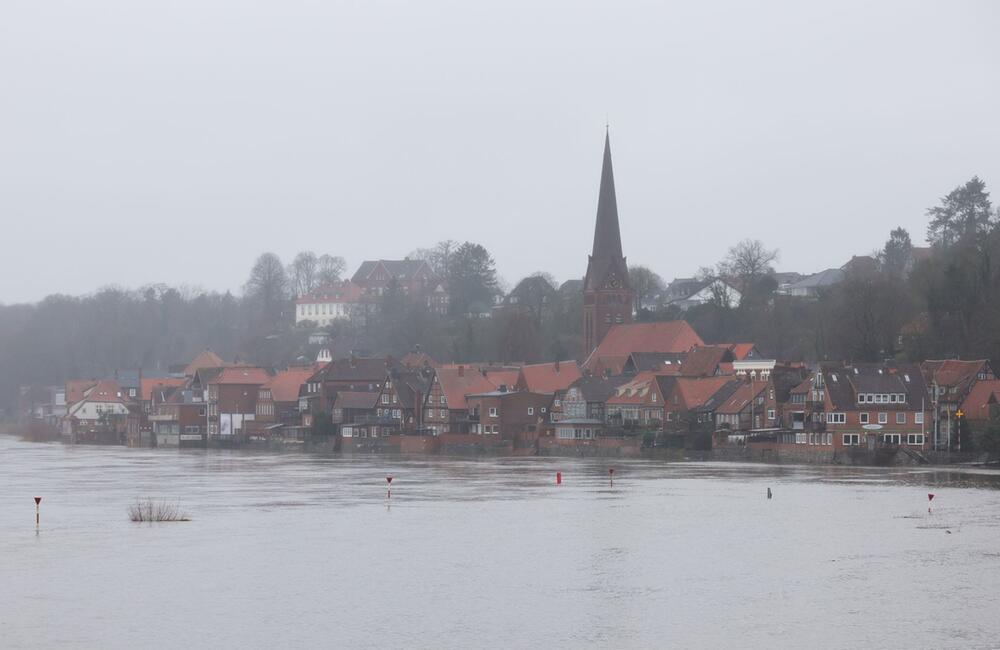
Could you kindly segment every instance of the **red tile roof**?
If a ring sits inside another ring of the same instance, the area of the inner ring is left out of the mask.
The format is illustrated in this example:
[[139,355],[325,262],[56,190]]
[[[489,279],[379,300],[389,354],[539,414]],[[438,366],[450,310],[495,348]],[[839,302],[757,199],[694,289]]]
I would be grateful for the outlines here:
[[580,369],[576,361],[564,361],[560,362],[524,365],[521,369],[517,384],[523,384],[525,390],[538,393],[551,394],[566,389],[574,382],[581,377]]
[[976,420],[987,420],[990,416],[990,404],[1000,402],[1000,380],[977,381],[960,407],[966,418]]
[[152,400],[153,391],[158,388],[168,388],[184,386],[188,381],[186,377],[159,377],[151,378],[143,377],[140,381],[140,399],[146,401]]
[[409,352],[400,359],[401,364],[409,368],[421,368],[427,366],[435,368],[439,365],[434,359],[424,352]]
[[262,385],[268,383],[272,377],[267,371],[261,368],[240,366],[242,367],[230,367],[224,368],[218,376],[209,382],[210,384],[231,385]]
[[584,367],[595,374],[606,370],[616,374],[620,373],[627,359],[632,352],[686,352],[695,346],[704,345],[703,341],[686,321],[666,321],[664,322],[625,324],[612,326],[601,342],[584,363]]
[[704,404],[728,382],[734,381],[733,377],[721,376],[700,378],[690,378],[682,377],[676,379],[676,388],[685,409],[694,409]]
[[[445,395],[448,408],[455,410],[467,409],[466,395],[487,393],[498,389],[501,383],[512,387],[516,383],[517,371],[495,371],[484,374],[475,368],[467,367],[446,367],[437,369],[437,379]],[[508,379],[512,372],[513,379]]]
[[119,384],[113,380],[101,380],[87,391],[83,399],[89,402],[101,402],[108,403],[113,402],[124,403],[125,401],[121,395],[121,390]]
[[338,284],[324,286],[317,289],[296,299],[296,304],[323,304],[346,303],[350,304],[362,302],[364,291],[362,287],[350,281],[345,281]]
[[228,365],[222,358],[209,349],[205,349],[196,356],[184,369],[184,375],[189,376],[193,376],[195,372],[201,369],[221,367]]
[[972,381],[980,371],[988,362],[984,360],[960,360],[951,359],[936,361],[926,361],[922,366],[925,371],[930,371],[927,378],[929,382],[936,381],[939,385],[948,387],[955,386]]
[[732,352],[736,360],[743,360],[747,358],[747,355],[751,353],[755,348],[755,344],[751,343],[732,343],[727,345]]
[[751,401],[768,388],[768,382],[757,382],[755,383],[745,383],[738,388],[735,393],[718,408],[716,412],[720,414],[739,414]]
[[65,385],[65,398],[67,405],[71,405],[83,399],[86,391],[98,383],[97,380],[92,379],[88,380],[68,380]]
[[302,367],[280,371],[267,382],[264,387],[270,389],[272,402],[297,402],[301,386],[311,377],[315,370],[311,367]]

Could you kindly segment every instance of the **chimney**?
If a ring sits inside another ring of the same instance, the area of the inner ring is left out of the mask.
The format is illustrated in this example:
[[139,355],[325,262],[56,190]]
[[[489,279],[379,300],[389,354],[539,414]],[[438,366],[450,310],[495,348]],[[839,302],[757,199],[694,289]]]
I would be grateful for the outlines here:
[[458,376],[460,377],[464,377],[465,375],[465,369],[464,365],[459,365],[458,368]]

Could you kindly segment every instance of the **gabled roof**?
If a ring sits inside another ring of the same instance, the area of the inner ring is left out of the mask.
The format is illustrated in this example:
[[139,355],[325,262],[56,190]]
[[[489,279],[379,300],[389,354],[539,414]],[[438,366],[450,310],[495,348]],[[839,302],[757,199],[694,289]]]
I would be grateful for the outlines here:
[[954,386],[965,390],[971,382],[976,379],[978,374],[989,369],[989,360],[962,360],[950,359],[948,360],[929,360],[920,365],[929,383],[937,382],[939,386],[944,386],[950,388]]
[[322,286],[309,293],[303,295],[296,299],[296,304],[351,304],[363,302],[364,289],[352,281],[345,281],[340,283]]
[[613,325],[585,362],[584,367],[593,372],[608,370],[613,374],[619,374],[630,354],[637,352],[679,353],[687,352],[696,346],[704,345],[702,340],[686,321],[665,321],[661,322]]
[[[743,383],[731,377],[723,376],[714,376],[697,378],[687,377],[679,377],[675,379],[674,389],[680,398],[679,403],[686,410],[696,409],[704,405],[725,386],[732,384],[734,388]],[[673,399],[669,396],[665,396],[669,400]]]
[[113,403],[126,403],[121,394],[121,389],[118,383],[113,380],[101,380],[87,390],[85,393],[82,401],[92,402]]
[[499,389],[502,384],[512,390],[517,382],[519,371],[510,369],[494,370],[478,370],[474,367],[458,366],[447,366],[437,369],[437,379],[445,396],[448,409],[458,410],[467,408],[466,396],[474,394],[485,394]]
[[613,376],[583,376],[569,387],[579,389],[579,390],[585,402],[592,403],[600,402],[605,403],[610,397],[616,393],[617,387],[630,381],[632,377],[621,375]]
[[309,378],[315,370],[311,367],[302,367],[300,368],[292,368],[278,372],[262,386],[270,390],[272,402],[294,402],[298,400],[300,388]]
[[391,375],[393,386],[402,408],[412,409],[421,407],[417,400],[423,401],[429,391],[433,375],[429,370],[427,376],[419,369],[394,371]]
[[581,377],[581,373],[578,364],[574,361],[564,361],[552,363],[532,364],[523,366],[520,371],[520,376],[516,383],[523,386],[525,390],[538,393],[553,394],[558,391],[564,390]]
[[314,382],[330,381],[381,384],[384,380],[389,369],[395,365],[394,361],[385,357],[351,357],[332,360],[308,379]]
[[407,280],[413,277],[425,266],[428,275],[433,276],[430,268],[426,261],[422,260],[403,259],[405,260],[368,260],[363,262],[351,279],[353,283],[363,284],[379,266],[385,268],[388,273],[399,280]]
[[197,370],[202,369],[223,367],[229,365],[210,349],[206,349],[197,354],[194,359],[186,365],[182,373],[187,376],[193,376]]
[[161,377],[151,378],[144,377],[141,379],[140,394],[140,399],[146,401],[151,401],[153,390],[159,388],[159,389],[174,388],[184,386],[188,380],[186,377]]
[[71,405],[83,399],[85,392],[98,383],[94,378],[87,380],[68,380],[65,385],[65,400],[67,405]]
[[716,413],[721,414],[738,414],[744,410],[759,394],[768,388],[768,382],[741,382],[741,385],[716,409]]
[[262,368],[254,367],[239,366],[223,368],[219,375],[209,382],[210,384],[227,385],[262,385],[268,383],[272,377],[270,373]]
[[792,283],[787,286],[786,290],[800,289],[811,290],[835,285],[843,280],[845,273],[842,269],[836,268],[831,268],[811,275],[797,282]]
[[976,382],[960,407],[966,418],[976,420],[987,420],[990,416],[990,406],[1000,402],[1000,380],[984,380]]
[[704,345],[695,347],[689,352],[681,369],[681,375],[689,377],[710,377],[719,373],[720,364],[733,361],[734,357],[728,345]]
[[653,371],[659,374],[680,374],[688,353],[632,352],[626,362],[625,369],[631,372]]

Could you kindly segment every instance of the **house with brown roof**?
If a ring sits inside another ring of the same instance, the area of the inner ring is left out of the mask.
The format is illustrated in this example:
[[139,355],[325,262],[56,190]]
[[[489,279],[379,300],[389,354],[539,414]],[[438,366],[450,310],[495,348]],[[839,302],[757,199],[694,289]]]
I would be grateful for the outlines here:
[[527,364],[521,367],[514,388],[514,390],[548,394],[552,395],[563,392],[574,382],[582,376],[579,366],[576,361],[557,361],[549,363]]
[[627,430],[649,429],[654,430],[662,429],[665,399],[656,376],[647,371],[634,377],[629,381],[614,388],[615,392],[605,401],[605,416],[607,426]]
[[445,433],[469,433],[471,421],[469,415],[468,395],[487,393],[500,390],[513,391],[519,375],[519,369],[478,367],[459,364],[443,366],[437,369],[428,391],[428,397],[425,403],[424,426],[436,434]]
[[272,373],[262,368],[245,366],[234,366],[224,368],[207,383],[208,433],[211,439],[217,437],[223,440],[235,440],[247,435],[250,429],[249,422],[256,419],[258,393],[261,386],[268,383],[272,378]]
[[548,422],[548,411],[552,401],[552,395],[523,391],[494,390],[484,393],[466,395],[469,417],[469,433],[487,436],[495,436],[498,441],[511,441],[520,435],[536,436],[545,430]]
[[769,380],[756,382],[744,381],[716,410],[716,429],[726,431],[731,441],[734,433],[743,433],[753,430],[777,428],[780,424],[773,384]]
[[75,393],[80,384],[74,386],[74,396],[79,398],[67,403],[67,413],[63,420],[63,435],[77,441],[112,443],[120,443],[124,441],[130,411],[127,398],[123,395],[120,387],[115,380],[100,380],[86,388],[80,396]]
[[183,375],[189,377],[194,376],[198,370],[212,368],[220,368],[231,364],[227,363],[213,351],[207,348],[195,356],[183,369]]
[[949,359],[945,360],[928,360],[923,362],[920,367],[929,390],[931,402],[933,406],[934,440],[938,449],[952,450],[958,447],[959,424],[956,413],[960,406],[971,393],[978,382],[995,380],[996,376],[988,360],[970,360]]
[[423,301],[431,312],[442,314],[448,313],[449,296],[443,279],[438,278],[426,261],[413,259],[395,260],[364,260],[350,280],[361,288],[363,297],[370,299],[375,299],[382,296],[393,287],[397,287],[406,295]]
[[680,434],[715,430],[715,412],[743,382],[732,377],[719,375],[706,377],[677,377],[661,376],[657,378],[665,401],[663,429],[665,433]]
[[980,433],[986,430],[989,425],[998,421],[1000,417],[1000,379],[976,381],[960,407],[962,418],[974,433]]

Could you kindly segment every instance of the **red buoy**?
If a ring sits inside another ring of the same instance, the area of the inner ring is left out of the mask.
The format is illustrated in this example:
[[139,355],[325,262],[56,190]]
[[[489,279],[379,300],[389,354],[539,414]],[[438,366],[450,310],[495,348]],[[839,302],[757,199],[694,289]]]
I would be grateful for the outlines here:
[[561,472],[557,472],[556,475],[556,484],[561,486],[562,480]]

